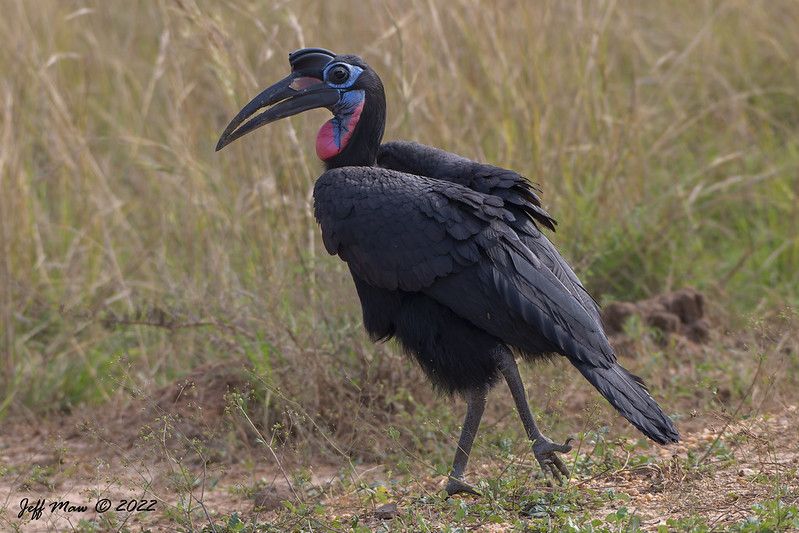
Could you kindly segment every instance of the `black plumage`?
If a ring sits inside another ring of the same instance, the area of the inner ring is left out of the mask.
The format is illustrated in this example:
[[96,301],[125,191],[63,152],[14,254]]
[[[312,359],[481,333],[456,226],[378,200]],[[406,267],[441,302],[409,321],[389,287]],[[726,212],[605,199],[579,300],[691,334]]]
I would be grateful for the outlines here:
[[[247,131],[287,115],[281,106],[308,109],[314,99],[334,112],[334,123],[319,132],[324,154],[333,150],[314,188],[314,207],[326,250],[348,263],[362,307],[364,327],[375,341],[396,338],[440,390],[464,395],[468,403],[467,415],[447,488],[450,493],[474,490],[461,480],[489,388],[502,376],[507,380],[538,461],[555,475],[568,472],[556,453],[570,450],[569,444],[557,445],[542,435],[532,419],[512,352],[528,360],[555,354],[564,355],[615,408],[650,439],[662,444],[678,441],[677,430],[649,394],[641,380],[620,366],[603,330],[597,305],[540,228],[555,229],[555,221],[544,209],[534,187],[519,174],[416,143],[392,142],[381,145],[386,111],[384,89],[377,74],[356,56],[336,56],[319,48],[293,53],[291,79],[311,77],[320,83],[311,89],[274,89],[286,85],[286,79],[261,94],[248,107],[276,105],[241,127]],[[220,148],[240,134],[241,113],[220,138]],[[329,80],[331,68],[336,68],[337,81],[349,71],[346,88]]]

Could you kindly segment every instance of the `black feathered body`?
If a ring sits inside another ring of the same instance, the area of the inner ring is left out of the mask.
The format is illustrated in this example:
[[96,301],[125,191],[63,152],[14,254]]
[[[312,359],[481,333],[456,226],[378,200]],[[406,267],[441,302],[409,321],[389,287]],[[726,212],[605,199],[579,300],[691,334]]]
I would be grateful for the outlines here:
[[448,393],[463,392],[494,383],[498,376],[497,363],[491,355],[501,341],[457,315],[451,310],[424,293],[404,291],[400,289],[390,290],[371,286],[352,271],[352,275],[362,307],[364,327],[374,341],[379,341],[395,337],[408,354],[414,357],[433,384],[440,390]]
[[[582,333],[587,340],[601,330],[595,305],[589,298],[589,310],[582,308],[579,297],[586,294],[575,276],[533,221],[555,227],[527,180],[514,173],[418,144],[393,142],[382,146],[377,160],[381,168],[356,167],[328,170],[316,184],[317,211],[327,250],[341,256],[350,266],[363,309],[364,326],[375,339],[397,338],[406,350],[414,355],[433,382],[447,392],[460,392],[495,381],[498,369],[491,355],[497,345],[509,345],[529,357],[564,351],[541,333],[544,328],[567,343],[574,335],[572,322],[578,316],[588,330]],[[513,278],[520,276],[514,260],[523,268],[532,261],[542,273],[544,286],[522,303]],[[547,300],[549,294],[563,298],[563,302],[552,301],[549,308],[537,308],[538,314],[526,308]],[[547,312],[557,316],[562,309],[572,314],[564,317],[560,327],[548,320]],[[547,258],[550,268],[537,258],[520,236]],[[553,272],[562,273],[571,293]],[[326,211],[326,197],[335,208]]]
[[628,420],[654,440],[663,443],[677,439],[677,432],[638,379],[619,366],[601,324],[598,308],[567,264],[538,226],[554,228],[555,223],[528,182],[516,173],[415,143],[395,142],[380,146],[376,166],[332,167],[317,180],[314,192],[316,217],[320,224],[326,249],[348,263],[361,302],[365,328],[373,339],[396,338],[408,353],[413,355],[432,382],[442,390],[454,394],[494,383],[500,373],[494,355],[499,347],[511,347],[528,359],[555,354],[564,355]]

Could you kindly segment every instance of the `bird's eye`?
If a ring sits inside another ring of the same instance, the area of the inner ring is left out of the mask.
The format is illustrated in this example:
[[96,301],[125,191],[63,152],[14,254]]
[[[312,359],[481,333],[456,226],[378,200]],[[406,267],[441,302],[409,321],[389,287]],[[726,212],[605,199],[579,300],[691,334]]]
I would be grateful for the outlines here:
[[328,73],[328,81],[338,85],[347,81],[350,75],[349,69],[342,65],[335,65]]

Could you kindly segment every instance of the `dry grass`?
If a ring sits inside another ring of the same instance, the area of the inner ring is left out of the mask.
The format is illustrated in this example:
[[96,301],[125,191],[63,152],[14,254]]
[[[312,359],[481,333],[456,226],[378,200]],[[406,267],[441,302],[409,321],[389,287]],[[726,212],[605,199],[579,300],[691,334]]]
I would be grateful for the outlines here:
[[[563,487],[552,487],[536,481],[538,469],[528,447],[521,442],[511,447],[492,446],[492,453],[475,456],[469,477],[479,484],[483,497],[445,498],[440,474],[418,468],[406,473],[392,460],[373,463],[327,465],[317,463],[294,469],[287,479],[273,461],[244,453],[236,459],[217,455],[218,447],[208,447],[207,434],[196,436],[190,454],[161,440],[162,434],[171,439],[189,427],[178,428],[168,416],[149,427],[156,433],[130,441],[123,426],[106,413],[94,413],[80,424],[54,422],[34,428],[21,424],[0,438],[4,471],[0,479],[0,524],[4,530],[153,531],[281,532],[286,531],[409,531],[545,531],[594,532],[677,531],[794,531],[799,524],[799,455],[792,430],[799,421],[799,412],[794,405],[778,416],[760,416],[736,421],[728,417],[706,418],[704,429],[685,433],[679,446],[655,449],[627,439],[606,440],[600,435],[590,434],[567,459],[575,474]],[[45,512],[33,522],[29,513],[20,518],[18,503],[23,497],[88,504],[86,513]],[[155,501],[152,512],[95,512],[93,508],[99,498],[110,498],[116,504],[124,499]],[[377,511],[388,502],[399,507],[389,521]],[[207,420],[193,422],[206,429],[217,424],[218,417],[211,413]]]
[[[310,146],[325,113],[318,111],[263,129],[216,155],[212,147],[228,119],[260,88],[285,74],[287,51],[312,45],[361,54],[383,77],[389,100],[388,138],[410,138],[518,170],[543,186],[547,206],[561,223],[555,240],[599,299],[635,299],[690,284],[710,295],[718,333],[709,347],[696,352],[658,345],[641,332],[635,359],[627,361],[690,426],[690,410],[715,409],[745,399],[747,411],[792,401],[798,360],[791,308],[799,299],[799,4],[790,1],[566,2],[391,1],[289,2],[168,0],[132,3],[0,0],[0,118],[0,416],[70,412],[83,405],[124,404],[207,365],[249,363],[252,392],[246,406],[255,428],[289,447],[286,453],[376,458],[395,444],[385,435],[389,423],[399,428],[403,449],[425,454],[453,441],[458,423],[447,403],[436,399],[413,368],[389,346],[372,346],[361,331],[358,305],[344,264],[324,254],[310,210],[310,189],[320,167]],[[552,425],[563,410],[586,410],[588,388],[560,366],[543,368],[529,381],[542,391],[544,417]],[[593,420],[590,409],[569,419],[569,432]],[[503,395],[491,418],[504,421],[510,404]]]

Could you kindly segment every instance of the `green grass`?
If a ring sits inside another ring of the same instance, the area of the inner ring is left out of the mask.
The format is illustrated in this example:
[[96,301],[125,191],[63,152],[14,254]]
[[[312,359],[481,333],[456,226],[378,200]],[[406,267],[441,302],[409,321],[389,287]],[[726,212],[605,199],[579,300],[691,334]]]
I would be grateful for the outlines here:
[[[313,136],[325,113],[316,112],[265,128],[217,154],[212,151],[218,134],[245,101],[287,71],[286,53],[310,44],[360,54],[383,76],[390,106],[386,139],[413,139],[520,171],[542,185],[546,205],[561,224],[553,238],[599,300],[634,299],[690,284],[710,294],[718,324],[738,330],[762,322],[799,303],[799,38],[799,5],[789,1],[564,2],[385,2],[268,3],[249,0],[110,3],[0,1],[0,70],[11,74],[0,83],[0,355],[0,418],[16,412],[60,412],[168,383],[206,362],[250,360],[254,368],[256,425],[267,432],[279,425],[313,450],[330,450],[330,435],[351,454],[376,457],[391,445],[384,428],[400,420],[403,446],[425,451],[458,426],[447,404],[439,407],[418,373],[389,346],[373,346],[361,331],[358,305],[344,264],[324,252],[309,207],[309,192],[320,167],[312,152]],[[708,389],[732,380],[733,399],[742,398],[756,365],[756,345],[723,358],[707,353],[696,363]],[[697,375],[680,375],[681,360],[661,361],[655,347],[635,362],[667,397],[696,395]],[[541,372],[563,390],[573,382],[545,366]],[[420,436],[416,431],[419,418],[439,425]]]
[[[482,497],[447,498],[442,492],[417,494],[401,481],[392,480],[387,484],[362,484],[352,487],[342,475],[343,486],[332,490],[325,500],[325,489],[302,502],[284,501],[276,513],[265,515],[235,512],[219,516],[203,531],[244,532],[294,530],[371,531],[461,531],[480,530],[493,526],[503,531],[564,531],[576,533],[656,531],[660,533],[683,531],[690,532],[728,531],[741,532],[772,531],[790,531],[799,526],[799,510],[795,503],[795,494],[782,493],[774,482],[760,480],[761,487],[772,492],[755,501],[748,497],[731,506],[726,512],[748,510],[748,516],[741,520],[722,515],[723,520],[712,520],[700,513],[688,514],[657,505],[664,514],[661,525],[650,516],[642,517],[636,510],[642,503],[634,501],[641,494],[629,495],[625,489],[657,494],[660,490],[630,482],[603,489],[572,484],[554,489],[530,480],[529,468],[517,464],[512,454],[504,454],[505,466],[477,485]],[[654,471],[667,476],[667,462],[648,456],[640,450],[634,458],[640,461],[632,465],[623,459],[629,448],[605,442],[601,452],[623,461],[595,464],[585,455],[578,456],[579,469],[585,478],[600,477],[610,471],[634,471],[644,465],[652,465]],[[373,518],[374,509],[391,502],[399,504],[398,513],[389,521]],[[661,480],[661,483],[677,483],[689,492],[697,491],[690,478]],[[334,495],[337,491],[355,494],[356,500]],[[726,468],[716,463],[713,471],[720,473]],[[336,499],[347,499],[343,504]]]

